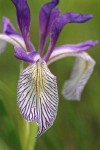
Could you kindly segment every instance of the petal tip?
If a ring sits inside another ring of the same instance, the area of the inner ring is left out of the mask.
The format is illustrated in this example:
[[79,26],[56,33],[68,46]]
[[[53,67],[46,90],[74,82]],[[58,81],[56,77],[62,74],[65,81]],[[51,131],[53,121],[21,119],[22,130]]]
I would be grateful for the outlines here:
[[88,18],[92,19],[94,16],[91,14],[87,14],[88,16]]
[[95,41],[94,42],[94,46],[100,43],[99,42],[98,40],[97,40]]
[[71,90],[68,89],[70,88],[65,85],[66,87],[63,88],[62,93],[63,96],[66,100],[71,101],[80,101],[81,97],[81,93],[77,93],[77,91]]
[[87,44],[91,46],[89,47],[95,46],[100,43],[99,42],[98,40],[93,41],[95,40],[90,40],[86,42],[88,43]]

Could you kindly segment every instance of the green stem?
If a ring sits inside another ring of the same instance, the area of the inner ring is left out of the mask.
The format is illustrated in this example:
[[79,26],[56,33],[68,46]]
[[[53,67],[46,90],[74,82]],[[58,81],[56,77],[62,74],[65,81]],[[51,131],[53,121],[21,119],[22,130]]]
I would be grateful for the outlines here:
[[19,113],[18,114],[18,127],[20,142],[21,142],[22,150],[25,150],[27,145],[28,137],[29,139],[30,127],[29,122],[25,121]]
[[34,122],[29,122],[25,121],[19,113],[20,112],[17,113],[18,117],[18,126],[19,136],[22,148],[22,150],[35,150],[36,138],[35,137],[37,133],[38,129],[38,127],[36,123]]
[[27,145],[26,150],[35,150],[36,141],[36,137],[35,139],[37,133],[38,127],[36,123],[35,122],[31,122],[30,125],[30,132],[28,141]]

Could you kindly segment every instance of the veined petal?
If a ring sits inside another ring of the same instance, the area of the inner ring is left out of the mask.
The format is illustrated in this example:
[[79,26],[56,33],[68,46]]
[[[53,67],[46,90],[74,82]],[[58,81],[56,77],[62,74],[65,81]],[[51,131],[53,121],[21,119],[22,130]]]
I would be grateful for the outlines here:
[[45,60],[46,62],[49,58],[51,54],[58,39],[60,33],[64,26],[69,23],[83,23],[93,18],[94,17],[90,14],[79,14],[71,12],[69,12],[64,14],[63,14],[56,18],[52,26],[50,34],[50,40],[51,38],[50,43],[50,44],[47,52],[45,56]]
[[68,100],[80,100],[81,94],[84,88],[84,86],[85,86],[93,71],[94,70],[95,62],[87,53],[83,52],[82,53],[78,53],[76,56],[78,57],[76,60],[75,64],[73,68],[73,71],[72,71],[70,79],[64,83],[64,85],[62,93],[64,97]]
[[28,67],[21,73],[20,78],[18,84],[18,104],[20,111],[21,115],[28,121],[36,121],[36,122],[39,126],[39,131],[37,135],[38,138],[41,134],[42,134],[49,128],[51,127],[56,117],[58,105],[58,94],[57,89],[56,78],[49,70],[45,62],[44,62],[40,60],[38,62],[33,64]]
[[22,33],[22,35],[23,37],[28,51],[30,51],[34,50],[31,44],[29,35],[30,25],[30,19],[31,21],[30,16],[30,11],[29,7],[27,3],[27,0],[12,0],[12,1],[14,4],[16,8],[17,14],[17,19],[19,27]]
[[74,68],[71,75],[70,80],[66,81],[64,85],[63,92],[62,92],[64,97],[69,100],[79,100],[82,92],[84,88],[85,85],[90,77],[92,73],[94,68],[95,62],[85,51],[90,48],[98,44],[98,41],[87,41],[82,43],[74,45],[67,45],[61,46],[57,48],[55,48],[48,62],[48,64],[49,64],[59,59],[63,58],[67,56],[76,56],[77,58],[75,63]]
[[46,39],[47,37],[50,32],[51,26],[53,22],[59,15],[60,11],[54,7],[59,3],[59,0],[52,0],[52,1],[47,3],[42,6],[40,12],[39,17],[40,31],[40,42],[39,49],[39,53],[42,53],[43,49],[45,45]]

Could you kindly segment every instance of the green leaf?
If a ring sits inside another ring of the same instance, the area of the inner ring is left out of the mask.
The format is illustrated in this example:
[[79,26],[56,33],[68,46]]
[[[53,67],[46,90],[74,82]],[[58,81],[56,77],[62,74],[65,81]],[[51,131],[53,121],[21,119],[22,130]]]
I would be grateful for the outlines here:
[[9,116],[4,105],[2,98],[0,96],[0,123],[1,121],[0,126],[0,136],[3,141],[8,145],[9,145],[9,148],[15,150],[21,150],[21,147],[19,139],[17,132],[17,130],[12,120]]

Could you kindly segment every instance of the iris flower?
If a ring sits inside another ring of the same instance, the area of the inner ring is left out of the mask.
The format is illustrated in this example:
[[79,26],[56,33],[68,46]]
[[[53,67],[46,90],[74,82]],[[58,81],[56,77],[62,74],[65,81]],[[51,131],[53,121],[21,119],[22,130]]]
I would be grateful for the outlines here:
[[[38,137],[51,127],[55,119],[57,114],[58,102],[58,94],[56,77],[49,71],[48,65],[58,60],[68,56],[76,56],[76,60],[70,79],[64,83],[64,87],[63,88],[62,93],[65,98],[71,100],[75,100],[73,99],[79,100],[84,87],[92,72],[95,64],[95,61],[85,52],[90,48],[96,45],[98,41],[89,40],[78,44],[71,44],[55,47],[57,41],[60,33],[64,26],[69,23],[83,23],[93,18],[92,14],[81,14],[70,12],[65,13],[61,14],[59,9],[56,8],[56,6],[59,2],[59,0],[53,0],[43,5],[40,10],[39,16],[40,36],[40,40],[37,52],[35,48],[31,42],[29,33],[30,25],[30,10],[26,0],[12,0],[12,1],[16,8],[17,20],[18,25],[20,30],[20,33],[17,32],[10,21],[7,17],[3,17],[3,21],[2,24],[3,28],[3,32],[0,36],[1,43],[1,53],[5,44],[3,41],[9,42],[14,45],[14,53],[15,57],[28,63],[28,67],[21,72],[18,83],[17,94],[17,99],[18,105],[20,112],[24,119],[30,122],[35,121],[39,127],[39,130],[37,136]],[[48,36],[50,37],[50,42],[48,48],[46,52],[44,51],[46,43]]]

